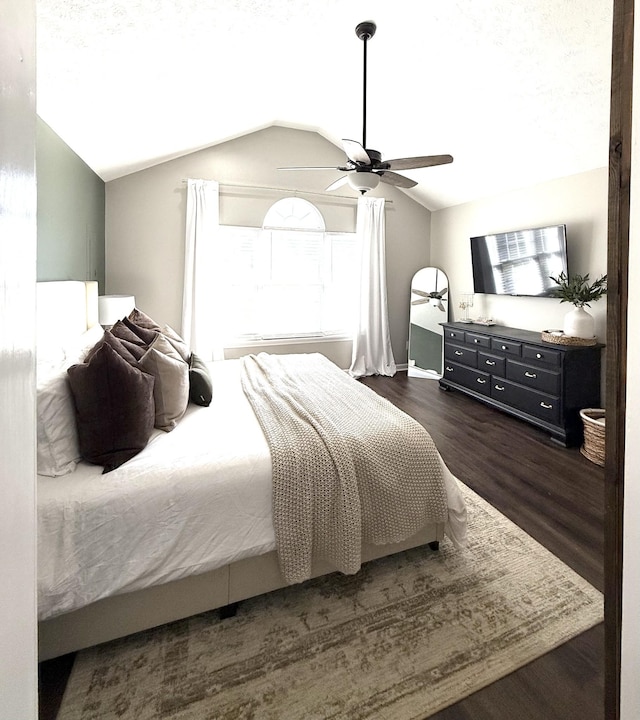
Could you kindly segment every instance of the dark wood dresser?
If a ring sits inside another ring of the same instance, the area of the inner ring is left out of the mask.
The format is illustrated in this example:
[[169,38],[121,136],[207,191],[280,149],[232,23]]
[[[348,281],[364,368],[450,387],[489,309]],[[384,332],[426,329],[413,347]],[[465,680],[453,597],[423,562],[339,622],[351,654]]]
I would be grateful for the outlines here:
[[541,333],[497,325],[491,326],[453,322],[444,324],[444,369],[440,384],[442,389],[457,389],[478,400],[548,431],[553,439],[566,446],[578,445],[582,442],[583,432],[579,409],[600,407],[601,344],[590,346],[560,345],[541,341]]

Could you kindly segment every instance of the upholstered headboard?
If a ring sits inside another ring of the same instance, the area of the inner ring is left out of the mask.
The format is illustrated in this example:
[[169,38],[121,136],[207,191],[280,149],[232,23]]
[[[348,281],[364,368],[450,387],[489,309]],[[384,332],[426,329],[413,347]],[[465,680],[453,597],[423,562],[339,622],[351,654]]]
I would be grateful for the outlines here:
[[94,281],[52,281],[37,283],[37,346],[41,347],[69,338],[80,335],[98,323],[98,283]]

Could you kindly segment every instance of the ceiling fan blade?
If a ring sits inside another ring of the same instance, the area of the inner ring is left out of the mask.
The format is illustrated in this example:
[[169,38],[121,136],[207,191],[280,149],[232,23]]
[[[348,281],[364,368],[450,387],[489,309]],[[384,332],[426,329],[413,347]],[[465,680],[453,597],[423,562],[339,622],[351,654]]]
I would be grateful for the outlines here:
[[398,187],[405,188],[411,188],[417,185],[417,182],[394,172],[387,171],[376,173],[382,182]]
[[411,301],[411,305],[415,305],[424,304],[429,302],[429,300],[425,298],[426,299],[419,299]]
[[337,180],[335,181],[326,188],[325,191],[331,191],[336,189],[342,186],[348,182],[348,177],[346,176],[342,176]]
[[343,148],[347,156],[353,163],[369,165],[371,164],[371,159],[361,144],[354,140],[344,139],[342,141]]
[[427,292],[419,290],[415,288],[411,288],[411,292],[415,294],[425,298],[429,298],[430,294]]
[[425,156],[385,160],[383,165],[388,167],[392,170],[405,170],[436,166],[453,162],[453,157],[450,155],[434,155],[432,156]]
[[348,171],[353,168],[347,167],[325,166],[290,166],[288,167],[280,167],[276,169],[281,170],[335,170]]

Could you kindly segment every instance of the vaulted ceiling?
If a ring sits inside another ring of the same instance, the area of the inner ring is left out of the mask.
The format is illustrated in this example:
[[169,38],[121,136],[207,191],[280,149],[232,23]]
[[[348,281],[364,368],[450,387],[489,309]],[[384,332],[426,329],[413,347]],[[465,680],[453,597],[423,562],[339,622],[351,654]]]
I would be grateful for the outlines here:
[[362,141],[362,44],[353,30],[362,20],[374,20],[378,30],[368,44],[367,146],[381,151],[384,158],[451,153],[455,159],[451,165],[402,172],[419,183],[408,193],[428,208],[437,209],[607,165],[608,157],[612,0],[230,0],[37,0],[37,107],[39,116],[105,181],[276,123],[316,131],[339,146],[341,137]]

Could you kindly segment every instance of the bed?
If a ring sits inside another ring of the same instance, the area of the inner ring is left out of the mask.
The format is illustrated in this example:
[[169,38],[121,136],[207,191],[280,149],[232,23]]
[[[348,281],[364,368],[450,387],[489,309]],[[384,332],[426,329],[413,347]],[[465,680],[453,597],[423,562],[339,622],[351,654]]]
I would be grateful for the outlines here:
[[[39,656],[43,660],[212,609],[229,607],[242,600],[337,569],[354,573],[362,562],[424,544],[435,546],[447,535],[460,546],[466,539],[466,512],[457,483],[435,450],[446,505],[444,515],[436,521],[414,523],[381,535],[357,526],[358,551],[337,559],[329,554],[305,557],[302,571],[283,562],[285,538],[280,514],[274,511],[273,497],[289,472],[299,472],[301,478],[311,475],[308,453],[292,451],[285,462],[276,459],[274,443],[287,443],[289,428],[278,439],[276,423],[266,417],[275,412],[257,404],[268,394],[263,375],[250,370],[249,359],[206,363],[214,398],[209,405],[190,403],[169,431],[154,428],[144,446],[108,473],[99,465],[76,459],[68,465],[51,458],[52,449],[60,438],[50,438],[52,427],[60,436],[77,431],[72,422],[61,422],[73,406],[65,376],[68,367],[83,366],[104,333],[97,323],[97,283],[68,281],[38,283],[38,572]],[[294,387],[307,385],[312,392],[333,384],[337,416],[350,383],[376,395],[319,357],[276,359],[276,363],[292,362],[296,372],[311,362],[314,374],[291,382]],[[386,517],[394,514],[376,495],[373,501],[361,500],[374,516],[380,505]],[[294,535],[286,541],[296,552],[300,536]],[[304,502],[292,511],[298,519],[306,506]],[[376,397],[375,401],[384,414],[386,401]],[[313,382],[326,371],[331,381]],[[247,386],[258,386],[253,397]],[[374,538],[374,542],[361,542],[361,537]],[[382,489],[392,496],[396,488]],[[397,516],[409,515],[403,507]],[[363,472],[356,463],[354,473]]]

